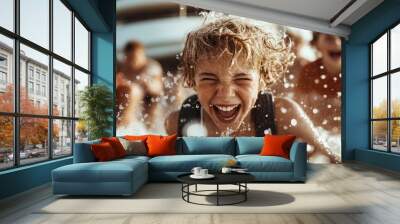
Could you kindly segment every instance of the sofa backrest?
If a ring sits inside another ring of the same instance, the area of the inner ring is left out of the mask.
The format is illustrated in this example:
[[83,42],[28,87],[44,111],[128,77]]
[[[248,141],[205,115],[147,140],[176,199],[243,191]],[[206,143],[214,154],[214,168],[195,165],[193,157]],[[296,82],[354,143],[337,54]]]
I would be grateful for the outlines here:
[[263,146],[264,141],[264,137],[236,137],[236,155],[251,154],[258,154],[260,153]]
[[[237,138],[229,137],[181,137],[177,139],[176,146],[177,154],[186,154],[190,155],[203,154],[223,154],[235,156],[235,155],[252,154],[259,154],[264,142],[263,137],[235,137]],[[97,161],[96,160],[91,150],[91,144],[95,144],[100,143],[100,140],[95,140],[79,143],[75,143],[73,159],[74,163],[91,162]]]
[[177,139],[177,143],[176,146],[177,150],[177,154],[187,154],[191,155],[200,154],[218,154],[235,155],[235,139],[232,137],[183,137]]
[[92,151],[91,150],[91,145],[100,143],[100,140],[94,140],[92,141],[88,141],[80,143],[75,143],[74,148],[73,159],[73,163],[78,163],[95,162],[96,160]]

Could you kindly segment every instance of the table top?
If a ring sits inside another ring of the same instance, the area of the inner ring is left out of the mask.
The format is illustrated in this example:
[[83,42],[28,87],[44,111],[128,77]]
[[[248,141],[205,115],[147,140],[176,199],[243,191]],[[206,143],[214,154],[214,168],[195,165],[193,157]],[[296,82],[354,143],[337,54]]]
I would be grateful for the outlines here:
[[248,173],[225,173],[227,174],[219,173],[211,173],[216,177],[209,179],[194,179],[189,176],[193,173],[188,173],[186,174],[178,175],[177,180],[183,183],[190,184],[227,184],[246,183],[251,182],[255,180],[254,176]]

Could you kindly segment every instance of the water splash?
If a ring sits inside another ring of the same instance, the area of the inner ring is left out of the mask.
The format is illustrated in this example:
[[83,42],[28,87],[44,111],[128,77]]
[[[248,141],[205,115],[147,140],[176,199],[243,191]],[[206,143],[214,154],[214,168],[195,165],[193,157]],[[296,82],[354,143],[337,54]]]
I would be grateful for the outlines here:
[[295,119],[291,119],[290,123],[292,127],[293,126],[297,126],[297,120]]

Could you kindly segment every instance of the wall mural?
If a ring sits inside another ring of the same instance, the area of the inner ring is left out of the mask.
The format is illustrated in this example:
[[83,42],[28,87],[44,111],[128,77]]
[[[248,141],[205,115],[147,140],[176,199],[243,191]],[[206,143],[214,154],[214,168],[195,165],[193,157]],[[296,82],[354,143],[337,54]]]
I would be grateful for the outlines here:
[[125,2],[117,2],[117,66],[116,83],[117,135],[134,134],[171,134],[176,133],[180,136],[263,136],[267,133],[276,134],[294,134],[308,143],[309,161],[317,163],[340,162],[341,144],[341,41],[339,37],[290,27],[281,26],[251,19],[175,4]]

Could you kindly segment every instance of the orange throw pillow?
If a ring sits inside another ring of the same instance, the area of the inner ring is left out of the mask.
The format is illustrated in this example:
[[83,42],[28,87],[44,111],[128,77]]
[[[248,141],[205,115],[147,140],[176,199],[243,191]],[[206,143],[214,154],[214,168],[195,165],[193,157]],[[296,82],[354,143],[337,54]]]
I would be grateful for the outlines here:
[[283,157],[289,159],[290,151],[290,149],[293,143],[296,138],[296,136],[292,135],[265,135],[264,138],[264,144],[262,149],[260,153],[260,155],[265,156],[278,156]]
[[109,142],[104,142],[97,144],[93,144],[91,145],[91,149],[97,161],[103,162],[104,161],[109,161],[117,158],[117,155],[116,157],[115,152],[112,146]]
[[127,140],[132,141],[142,140],[140,141],[146,141],[146,140],[149,135],[140,135],[136,136],[132,135],[126,135],[123,137]]
[[177,135],[165,136],[158,136],[150,135],[152,136],[148,136],[146,142],[147,142],[148,150],[148,156],[155,157],[153,156],[170,155],[175,155],[176,153],[176,149],[175,147]]
[[126,152],[123,146],[117,137],[103,137],[101,140],[101,142],[109,142],[112,147],[114,151],[117,158],[125,157],[126,156]]

